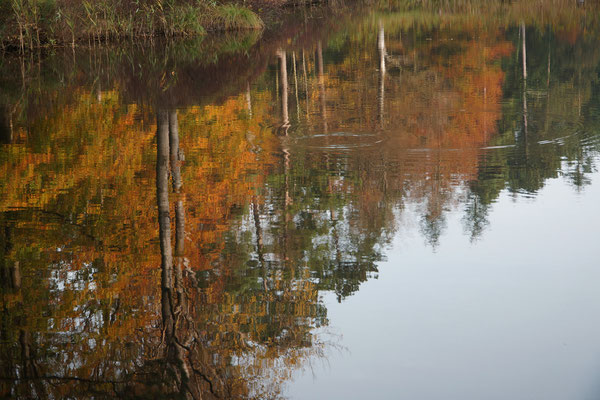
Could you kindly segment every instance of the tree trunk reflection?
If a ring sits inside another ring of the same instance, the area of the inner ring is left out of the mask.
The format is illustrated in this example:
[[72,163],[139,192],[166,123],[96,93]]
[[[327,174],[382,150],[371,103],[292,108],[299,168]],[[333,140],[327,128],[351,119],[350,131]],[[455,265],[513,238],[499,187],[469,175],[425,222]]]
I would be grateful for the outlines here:
[[[174,193],[178,193],[182,186],[180,166],[181,160],[177,115],[176,111],[159,110],[157,114],[157,149],[156,180],[159,232],[161,255],[161,300],[163,339],[166,361],[174,376],[174,390],[189,399],[203,399],[206,393],[212,393],[212,383],[200,369],[192,365],[198,337],[189,313],[184,284],[183,262],[185,231],[185,214],[182,198],[178,199],[175,204],[175,263],[171,240],[171,227],[169,197],[169,170],[171,174]],[[204,386],[207,382],[210,386],[208,391]]]
[[327,114],[326,106],[325,87],[324,68],[323,61],[322,46],[321,41],[317,41],[317,56],[318,74],[319,94],[321,105],[321,113],[323,121],[323,129],[324,133],[328,133]]
[[380,124],[383,129],[384,117],[385,85],[386,63],[386,59],[385,34],[384,27],[382,21],[379,21],[378,44],[379,55],[380,59],[379,90],[379,114]]

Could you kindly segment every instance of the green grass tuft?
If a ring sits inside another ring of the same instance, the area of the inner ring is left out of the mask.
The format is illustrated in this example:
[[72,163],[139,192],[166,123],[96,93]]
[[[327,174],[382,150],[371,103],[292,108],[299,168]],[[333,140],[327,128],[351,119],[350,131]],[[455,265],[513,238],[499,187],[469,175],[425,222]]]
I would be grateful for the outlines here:
[[264,26],[263,22],[258,15],[249,9],[243,6],[231,4],[217,6],[215,11],[216,17],[215,25],[220,28],[226,30],[262,29]]
[[205,34],[205,30],[200,21],[198,9],[191,5],[182,5],[180,6],[173,6],[169,11],[166,18],[168,29],[170,29],[173,36],[179,35],[186,36],[196,36]]
[[75,47],[76,43],[98,44],[119,41],[125,38],[149,38],[157,36],[172,37],[188,37],[201,36],[205,33],[205,29],[217,31],[237,31],[263,28],[264,24],[258,15],[245,6],[233,4],[217,5],[216,0],[133,0],[125,2],[121,0],[0,0],[0,49],[11,48],[22,52],[49,45],[61,44]]

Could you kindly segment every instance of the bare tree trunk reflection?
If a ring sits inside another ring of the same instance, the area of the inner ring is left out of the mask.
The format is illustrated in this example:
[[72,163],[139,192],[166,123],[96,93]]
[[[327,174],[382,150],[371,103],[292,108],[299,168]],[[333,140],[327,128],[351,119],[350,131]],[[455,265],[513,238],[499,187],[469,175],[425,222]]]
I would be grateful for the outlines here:
[[12,116],[9,107],[0,106],[0,143],[8,144],[13,142],[13,133]]
[[[157,114],[157,148],[156,179],[159,232],[161,255],[161,302],[163,333],[163,340],[166,346],[166,354],[167,362],[174,367],[176,390],[186,398],[193,399],[202,398],[202,390],[191,364],[190,345],[195,341],[195,331],[188,313],[181,258],[179,256],[175,270],[171,239],[171,231],[169,197],[169,166],[172,174],[174,192],[178,192],[182,186],[180,171],[179,142],[179,136],[176,110],[170,112],[159,110]],[[182,255],[184,249],[185,223],[182,199],[176,203],[176,252],[178,256]]]
[[527,80],[527,71],[526,58],[527,60],[526,53],[526,30],[524,22],[521,22],[522,40],[522,51],[523,71],[523,78]]
[[[184,159],[183,152],[179,145],[179,131],[177,110],[169,111],[169,142],[170,166],[173,182],[173,191],[180,194],[183,184],[181,174],[181,163]],[[175,226],[176,230],[175,241],[175,256],[180,257],[184,255],[185,227],[185,211],[182,198],[180,195],[175,204],[175,215],[176,221]]]
[[12,288],[16,289],[20,289],[21,287],[21,278],[20,265],[19,261],[14,261],[12,264],[12,268],[10,268],[10,273]]
[[253,220],[254,220],[256,239],[256,249],[259,263],[259,267],[261,268],[263,283],[263,288],[265,292],[268,291],[268,279],[264,257],[262,229],[260,223],[260,214],[258,209],[259,205],[256,196],[253,196],[252,201]]
[[173,270],[173,259],[171,241],[170,210],[169,209],[169,144],[169,116],[167,111],[159,110],[157,114],[157,151],[156,174],[157,200],[158,211],[159,233],[161,256],[161,266],[162,314],[164,334],[167,339],[172,337],[174,333],[173,296],[172,297],[173,284],[172,280]]
[[21,372],[24,383],[27,387],[26,393],[31,393],[32,398],[48,398],[46,387],[45,388],[46,383],[41,379],[44,374],[40,374],[39,368],[36,359],[35,348],[33,347],[30,333],[21,329],[19,335],[19,342],[21,349],[21,362],[22,368]]
[[249,116],[250,117],[252,117],[252,106],[251,91],[250,84],[251,83],[247,82],[247,86],[245,96],[246,96],[247,108]]
[[307,122],[311,121],[310,120],[309,96],[308,79],[306,64],[305,57],[304,48],[302,51],[302,63],[304,79],[305,87],[306,112]]
[[380,19],[379,23],[378,46],[380,60],[379,89],[379,114],[380,124],[383,128],[384,118],[385,85],[386,63],[386,59],[385,36],[384,27],[382,22]]
[[548,38],[548,43],[547,66],[547,70],[546,93],[546,109],[544,123],[544,132],[547,133],[549,129],[550,119],[550,89],[549,84],[550,86],[551,64],[551,30],[549,25],[547,32]]
[[287,65],[287,61],[286,52],[280,49],[277,53],[277,57],[279,58],[280,66],[280,74],[282,91],[281,95],[282,123],[279,129],[281,135],[287,136],[288,130],[290,126],[289,120],[288,101],[288,88]]
[[295,95],[296,99],[297,117],[298,121],[300,121],[300,108],[299,99],[298,80],[297,76],[296,57],[295,52],[293,52],[292,55],[293,65],[294,81]]
[[550,75],[551,71],[551,39],[550,41],[551,35],[550,30],[549,28],[548,37],[548,48],[547,67],[547,88],[549,92]]
[[[276,53],[280,61],[280,72],[282,87],[282,124],[280,127],[280,134],[287,136],[290,125],[289,121],[288,102],[288,84],[286,51],[280,50]],[[287,236],[288,206],[290,201],[289,190],[289,174],[290,154],[284,139],[282,149],[284,157],[284,211],[284,230],[283,237],[284,259],[287,259],[287,255],[286,251],[287,247]]]
[[326,103],[325,91],[324,72],[323,60],[322,49],[322,45],[320,39],[317,43],[317,54],[318,76],[319,90],[321,106],[321,113],[323,121],[323,128],[324,134],[328,132],[327,116]]
[[178,297],[179,306],[182,310],[186,308],[186,299],[183,290],[183,278],[185,235],[185,211],[183,201],[180,192],[183,185],[181,174],[181,163],[183,160],[183,152],[179,145],[179,131],[177,111],[173,110],[169,112],[169,135],[170,163],[172,174],[174,192],[180,194],[175,203],[175,255],[176,259],[175,266],[175,285]]
[[3,231],[3,248],[0,249],[0,288],[15,290],[21,289],[21,275],[20,262],[17,260],[12,260],[8,257],[13,248],[12,227],[8,225],[5,225]]
[[169,138],[170,160],[173,182],[173,191],[178,194],[182,186],[182,182],[180,170],[180,161],[182,161],[183,155],[179,147],[179,129],[178,124],[177,113],[176,109],[169,112]]
[[525,139],[526,142],[527,140],[528,123],[527,116],[527,98],[526,94],[527,90],[527,67],[526,44],[526,30],[524,22],[521,22],[522,44],[522,63],[523,85],[523,124]]

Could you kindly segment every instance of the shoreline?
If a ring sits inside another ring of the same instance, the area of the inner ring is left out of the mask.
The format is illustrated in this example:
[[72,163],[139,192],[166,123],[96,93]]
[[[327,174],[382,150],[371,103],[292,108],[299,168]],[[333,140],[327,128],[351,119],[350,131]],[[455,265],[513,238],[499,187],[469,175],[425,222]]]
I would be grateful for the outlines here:
[[319,7],[327,3],[323,1],[299,3],[258,1],[240,4],[236,3],[220,4],[205,2],[185,2],[185,0],[170,0],[165,4],[160,0],[135,1],[138,8],[131,10],[115,7],[120,0],[101,0],[92,4],[86,1],[63,8],[46,0],[27,2],[23,0],[10,0],[0,6],[0,51],[7,53],[24,53],[52,48],[60,48],[85,46],[92,47],[117,43],[129,40],[139,42],[151,42],[157,39],[196,38],[212,34],[241,31],[267,31],[275,28],[283,22],[286,16],[299,7]]

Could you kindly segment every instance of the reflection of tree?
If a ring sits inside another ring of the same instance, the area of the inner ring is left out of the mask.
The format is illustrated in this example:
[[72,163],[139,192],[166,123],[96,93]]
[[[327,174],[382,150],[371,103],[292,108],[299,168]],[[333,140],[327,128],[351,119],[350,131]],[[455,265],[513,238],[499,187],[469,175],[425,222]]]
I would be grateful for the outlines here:
[[[0,328],[0,396],[74,398],[90,391],[99,396],[192,397],[263,398],[278,394],[293,370],[321,351],[323,343],[314,329],[328,324],[327,311],[318,296],[329,290],[340,300],[355,293],[363,282],[374,276],[406,203],[415,203],[423,235],[435,246],[441,239],[448,210],[464,208],[464,227],[475,240],[488,225],[487,216],[501,191],[536,193],[548,179],[562,174],[579,189],[585,186],[597,153],[598,51],[592,39],[566,32],[509,27],[506,32],[469,26],[404,29],[382,17],[382,25],[367,22],[351,32],[303,49],[301,71],[296,72],[296,49],[279,52],[278,76],[282,97],[274,108],[269,87],[275,76],[267,74],[257,80],[247,76],[211,97],[225,100],[207,105],[158,112],[155,132],[149,107],[133,106],[108,82],[87,91],[72,83],[68,91],[56,89],[42,117],[25,119],[23,113],[10,113],[12,142],[0,156],[0,172],[3,196],[0,200],[0,290],[2,297]],[[161,83],[168,99],[178,99],[172,86],[185,68],[174,66]],[[522,83],[523,39],[527,48],[527,87]],[[294,89],[292,96],[287,78],[290,51]],[[287,125],[285,138],[276,135],[280,125]],[[491,145],[505,146],[499,150],[481,149]]]
[[279,59],[280,67],[279,78],[281,82],[281,102],[282,118],[281,125],[279,129],[282,135],[287,136],[287,133],[290,126],[289,120],[288,97],[288,87],[287,64],[287,58],[285,50],[279,50],[277,53]]
[[[3,314],[0,347],[1,395],[8,393],[24,397],[79,397],[88,392],[100,396],[162,397],[186,393],[190,397],[208,396],[211,391],[223,398],[249,397],[264,398],[277,393],[293,371],[319,348],[311,332],[317,321],[324,322],[324,310],[306,270],[290,275],[266,266],[262,271],[270,283],[266,291],[258,278],[239,279],[235,276],[246,268],[246,252],[223,253],[224,238],[233,222],[240,218],[251,197],[259,209],[263,202],[257,190],[274,162],[275,133],[263,128],[268,111],[263,108],[257,113],[239,113],[248,104],[235,97],[219,105],[175,111],[158,111],[156,135],[150,129],[148,108],[125,105],[121,92],[104,83],[89,91],[71,83],[69,96],[60,91],[41,118],[19,119],[13,133],[18,140],[0,157],[3,197],[0,203],[2,227],[6,219],[7,244],[1,265]],[[157,142],[156,205],[149,191],[154,138]],[[165,97],[172,98],[173,73],[160,82],[167,87]],[[199,133],[195,126],[218,117],[219,122]],[[157,285],[158,245],[162,264],[161,286]],[[184,147],[192,168],[181,168]],[[155,242],[156,218],[159,222],[159,240]],[[171,221],[170,207],[174,208],[175,221]],[[265,97],[255,94],[259,105]]]
[[[334,39],[336,49],[328,50],[317,47],[317,53],[310,64],[314,71],[312,82],[304,88],[305,105],[298,101],[295,107],[306,108],[306,113],[300,113],[297,135],[301,138],[300,147],[292,149],[293,164],[299,168],[323,168],[337,184],[329,187],[335,190],[346,190],[360,198],[363,190],[372,190],[373,185],[365,183],[365,179],[384,180],[375,193],[381,193],[388,203],[383,208],[392,209],[407,200],[422,203],[420,208],[422,232],[433,246],[437,243],[445,225],[445,212],[457,202],[457,186],[475,178],[480,151],[494,136],[501,109],[503,73],[498,61],[510,52],[512,45],[503,39],[500,31],[478,32],[479,40],[473,40],[454,30],[435,34],[454,39],[431,42],[422,39],[433,34],[429,29],[410,28],[415,32],[400,31],[389,20],[382,17],[374,24],[367,22],[356,30]],[[307,151],[318,152],[325,160],[323,166],[313,157],[299,163],[305,155],[301,148],[306,144]],[[305,181],[315,179],[306,175],[295,184],[302,196],[319,196],[303,188]],[[372,175],[364,176],[358,168],[365,165]],[[348,157],[337,157],[337,148],[347,152]],[[324,115],[323,98],[331,100]],[[334,222],[331,234],[337,236],[339,228]],[[345,195],[344,204],[352,203],[354,199]],[[310,110],[320,109],[321,113],[311,115]],[[300,205],[304,202],[294,198],[293,203]],[[377,44],[377,54],[373,50],[373,44]],[[310,88],[318,88],[316,96]],[[339,55],[339,47],[346,52]],[[327,64],[327,75],[322,72]]]
[[[479,40],[470,40],[453,33],[453,27],[433,33],[426,27],[413,28],[405,21],[382,15],[378,23],[369,22],[356,33],[345,38],[349,55],[328,67],[328,78],[341,83],[334,88],[328,86],[327,97],[338,99],[331,104],[349,104],[353,106],[334,109],[336,118],[328,118],[331,130],[367,131],[376,129],[382,107],[369,107],[369,101],[382,98],[371,92],[381,84],[355,68],[357,61],[372,60],[371,71],[381,70],[381,51],[370,59],[364,55],[367,50],[356,44],[368,41],[381,43],[381,20],[385,29],[385,43],[388,63],[386,71],[385,103],[388,142],[378,150],[385,173],[404,177],[406,199],[421,203],[421,229],[431,243],[435,243],[444,226],[444,212],[463,203],[465,227],[475,239],[488,225],[487,216],[491,204],[505,187],[514,192],[536,193],[548,178],[564,176],[578,188],[587,183],[586,174],[593,169],[594,145],[582,145],[582,140],[591,143],[589,118],[590,88],[597,80],[598,50],[583,36],[578,38],[579,29],[564,33],[564,27],[533,29],[520,22],[505,34],[491,26],[485,29],[469,26],[460,30],[478,29]],[[420,67],[412,71],[405,68],[418,53]],[[405,149],[424,149],[418,163],[416,153],[404,154]],[[361,110],[359,118],[344,114],[345,109]],[[483,150],[490,145],[510,146],[503,149]],[[354,78],[344,81],[338,78],[349,74]],[[463,187],[468,192],[459,199],[458,194]],[[352,93],[361,93],[365,98],[352,98]],[[438,38],[427,42],[423,38],[432,36]],[[352,125],[357,118],[361,123]]]
[[[0,270],[7,286],[0,287],[4,308],[2,334],[9,339],[0,343],[1,394],[6,391],[34,397],[32,390],[45,390],[55,397],[76,396],[89,390],[100,394],[144,397],[142,393],[176,394],[186,390],[191,395],[212,390],[222,398],[257,397],[277,392],[292,370],[311,354],[313,341],[311,316],[321,312],[315,287],[303,277],[297,281],[265,272],[271,284],[267,293],[262,286],[248,291],[234,275],[245,268],[244,250],[221,259],[223,236],[241,212],[232,212],[254,197],[257,205],[262,201],[254,189],[262,183],[253,175],[273,162],[270,140],[277,141],[273,132],[260,129],[266,112],[263,108],[251,121],[235,117],[246,104],[242,96],[215,108],[158,112],[156,137],[157,149],[157,207],[148,202],[149,149],[153,141],[126,110],[125,115],[112,114],[112,124],[94,124],[104,118],[105,108],[112,110],[114,94],[104,91],[101,103],[88,108],[87,94],[80,95],[81,107],[73,103],[68,112],[46,120],[54,140],[40,146],[56,144],[85,148],[70,155],[57,151],[53,159],[38,157],[33,150],[25,153],[51,196],[21,197],[18,186],[8,186],[1,216],[6,235],[5,255]],[[158,217],[162,268],[162,297],[152,271],[159,262],[152,240]],[[202,118],[208,120],[230,112],[232,117],[199,134],[190,122]],[[31,204],[21,203],[24,211],[6,211],[14,198],[40,205],[41,211],[29,211]],[[193,154],[188,161],[195,168],[180,168],[183,160],[182,144]],[[3,174],[22,174],[21,164],[15,162],[16,168],[2,168]],[[32,373],[23,381],[16,380],[16,372],[25,368]],[[268,369],[261,366],[278,362],[277,373],[268,377]],[[7,160],[19,160],[18,149],[12,148]],[[164,328],[164,339],[155,327],[159,318]],[[174,222],[168,211],[174,207]],[[33,178],[24,174],[23,183]],[[180,128],[189,134],[178,135]]]
[[[516,54],[508,61],[506,69],[509,75],[504,88],[506,98],[503,116],[500,124],[505,130],[491,143],[497,145],[510,145],[515,147],[488,155],[482,159],[476,193],[482,205],[490,205],[504,187],[513,192],[535,193],[543,187],[546,180],[563,175],[579,189],[588,182],[584,175],[592,169],[592,155],[596,148],[584,144],[591,133],[594,125],[594,119],[587,104],[594,104],[592,89],[598,81],[597,68],[600,59],[600,55],[594,41],[582,38],[571,43],[561,38],[557,31],[550,30],[525,32],[522,24],[518,29],[512,31],[513,40],[523,49],[527,48],[527,53]],[[525,82],[525,64],[527,73]]]
[[[146,362],[144,367],[134,375],[133,386],[126,390],[135,393],[140,391],[140,386],[162,384],[154,396],[178,395],[187,398],[199,399],[207,396],[222,397],[224,388],[216,385],[220,382],[215,370],[210,368],[207,362],[207,353],[196,329],[196,325],[190,312],[190,304],[187,300],[188,295],[185,287],[182,257],[184,248],[185,224],[181,199],[175,204],[175,256],[171,241],[171,226],[169,200],[169,177],[173,178],[173,192],[179,192],[181,185],[177,111],[158,110],[157,115],[157,140],[156,181],[158,217],[161,257],[161,309],[162,331],[159,353],[163,356]],[[148,381],[148,376],[154,376],[157,382]]]
[[[177,393],[190,398],[239,398],[272,396],[279,391],[279,385],[290,375],[287,371],[309,354],[304,351],[312,346],[309,318],[315,311],[317,296],[308,282],[289,280],[295,277],[279,276],[264,259],[262,252],[262,238],[257,196],[253,197],[253,218],[256,231],[256,245],[261,272],[255,277],[250,277],[254,285],[240,290],[236,281],[220,289],[223,299],[214,304],[209,293],[196,287],[212,286],[211,278],[198,283],[196,274],[184,267],[185,253],[183,244],[185,225],[181,218],[183,212],[180,208],[181,202],[175,203],[176,253],[172,251],[169,197],[169,176],[173,179],[175,196],[181,186],[176,184],[180,161],[172,154],[177,154],[178,136],[172,127],[177,126],[177,113],[159,110],[157,120],[157,142],[156,183],[161,255],[161,296],[162,334],[160,356],[145,363],[144,367],[133,375],[134,385],[122,393],[135,393],[150,383],[145,377],[153,376],[161,383],[160,390],[163,395],[173,395]],[[265,371],[257,367],[266,360],[279,360],[281,370],[270,383],[264,380]],[[247,313],[229,314],[224,307],[231,301],[238,307],[249,308]],[[245,253],[237,249],[228,263],[234,262]],[[227,273],[227,267],[221,266],[219,274]],[[258,348],[249,347],[250,342],[258,344]]]
[[[199,386],[195,381],[195,376],[189,364],[186,352],[194,341],[193,333],[189,338],[181,335],[189,323],[189,319],[183,283],[182,263],[174,263],[173,251],[171,244],[171,228],[169,202],[169,168],[172,174],[174,191],[178,191],[181,186],[180,167],[177,156],[179,144],[176,112],[167,112],[159,110],[157,114],[157,146],[156,179],[161,258],[161,308],[164,339],[167,349],[167,359],[170,363],[179,366],[175,378],[180,391],[196,399],[200,394]],[[183,211],[176,212],[176,239],[184,235],[184,221],[179,220]]]
[[380,123],[383,130],[384,123],[384,116],[385,94],[386,57],[385,36],[385,32],[383,23],[380,20],[379,24],[378,43],[378,47],[380,62],[379,61],[380,80],[380,84],[379,103],[379,113]]
[[475,240],[482,235],[483,231],[489,224],[487,217],[489,209],[489,205],[482,202],[476,191],[477,189],[473,187],[474,193],[467,198],[465,205],[465,213],[463,218],[464,228],[470,235],[471,242]]
[[13,135],[12,116],[10,111],[7,107],[0,105],[0,143],[11,143],[13,140]]

